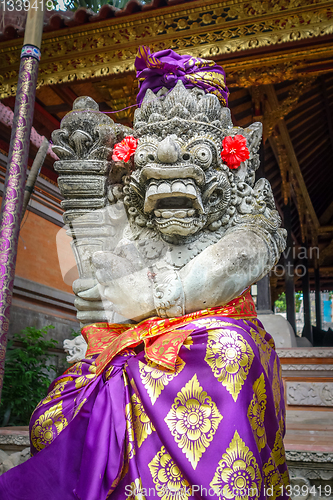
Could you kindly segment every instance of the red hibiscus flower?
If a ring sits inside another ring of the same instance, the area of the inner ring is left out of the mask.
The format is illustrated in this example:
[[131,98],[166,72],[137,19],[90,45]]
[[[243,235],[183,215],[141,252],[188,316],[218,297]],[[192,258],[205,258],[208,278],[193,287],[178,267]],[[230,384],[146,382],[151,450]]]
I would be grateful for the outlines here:
[[128,162],[131,157],[132,156],[133,156],[137,147],[137,139],[132,136],[128,136],[123,139],[120,143],[115,144],[113,151],[112,159],[115,161],[121,161]]
[[241,135],[237,135],[233,137],[227,135],[222,141],[223,149],[221,153],[221,157],[224,163],[231,169],[235,169],[239,167],[242,162],[249,158],[249,151],[246,145],[246,138]]

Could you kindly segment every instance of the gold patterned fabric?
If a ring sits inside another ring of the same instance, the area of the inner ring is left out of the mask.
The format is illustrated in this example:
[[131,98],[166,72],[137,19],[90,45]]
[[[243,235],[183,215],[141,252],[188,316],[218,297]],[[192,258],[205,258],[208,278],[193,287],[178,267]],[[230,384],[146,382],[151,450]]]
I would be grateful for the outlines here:
[[[279,362],[272,339],[255,317],[225,317],[222,311],[215,310],[185,317],[175,323],[165,323],[164,328],[151,322],[146,330],[168,335],[181,324],[181,331],[189,333],[181,344],[173,368],[168,368],[150,359],[145,349],[137,353],[131,349],[123,350],[113,357],[102,373],[98,373],[95,362],[101,351],[76,364],[52,384],[48,396],[40,404],[33,415],[30,427],[33,459],[51,454],[52,447],[56,445],[63,455],[71,457],[73,471],[78,471],[71,487],[76,496],[83,500],[125,500],[147,500],[154,497],[164,500],[186,500],[191,499],[246,500],[287,499],[288,474],[283,443],[284,423],[284,397]],[[57,498],[51,496],[49,500],[62,499],[60,485]]]

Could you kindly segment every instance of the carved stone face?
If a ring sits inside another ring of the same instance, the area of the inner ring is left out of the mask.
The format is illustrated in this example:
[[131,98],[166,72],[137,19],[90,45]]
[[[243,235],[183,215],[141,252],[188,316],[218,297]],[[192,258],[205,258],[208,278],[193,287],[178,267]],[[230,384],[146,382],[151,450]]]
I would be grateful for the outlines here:
[[[221,216],[226,204],[225,198],[230,197],[228,182],[226,176],[216,170],[219,151],[213,141],[199,134],[187,138],[182,134],[171,134],[160,140],[153,136],[146,136],[139,141],[137,150],[135,154],[135,163],[138,169],[138,180],[140,185],[144,186],[143,213],[149,217],[158,231],[164,234],[186,236],[195,233],[205,226],[215,205]],[[225,203],[221,203],[221,195]]]
[[222,109],[216,96],[187,90],[180,83],[165,97],[147,92],[141,108],[136,114],[134,126],[139,138],[134,160],[136,169],[131,176],[129,189],[132,196],[132,204],[139,215],[135,222],[155,228],[161,235],[168,236],[184,237],[192,235],[222,218],[230,201],[231,191],[227,168],[222,164],[220,156],[223,135],[221,118],[229,118],[229,110]]

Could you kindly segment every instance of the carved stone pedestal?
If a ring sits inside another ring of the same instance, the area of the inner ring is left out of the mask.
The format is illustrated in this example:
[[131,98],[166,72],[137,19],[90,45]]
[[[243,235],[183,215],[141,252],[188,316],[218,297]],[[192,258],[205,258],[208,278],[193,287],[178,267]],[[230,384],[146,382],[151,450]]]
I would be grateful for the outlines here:
[[333,348],[292,348],[278,350],[282,365],[282,372],[284,383],[287,413],[286,418],[286,429],[285,446],[289,471],[291,479],[293,500],[311,500],[315,498],[323,498],[333,500]]
[[24,462],[30,458],[30,453],[29,432],[28,427],[18,427],[9,428],[9,427],[0,428],[0,476],[12,468]]

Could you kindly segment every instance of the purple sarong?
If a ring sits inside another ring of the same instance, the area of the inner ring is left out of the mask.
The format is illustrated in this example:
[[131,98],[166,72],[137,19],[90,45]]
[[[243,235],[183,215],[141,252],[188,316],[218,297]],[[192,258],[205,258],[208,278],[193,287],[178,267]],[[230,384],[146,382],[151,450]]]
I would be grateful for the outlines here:
[[164,500],[210,499],[261,500],[268,498],[289,498],[285,489],[289,482],[283,443],[284,427],[284,399],[279,360],[271,337],[257,319],[233,319],[216,314],[195,319],[182,328],[192,330],[180,348],[174,370],[168,370],[146,359],[144,351],[128,350],[113,358],[101,375],[96,374],[95,356],[77,363],[51,385],[48,396],[38,406],[31,420],[31,441],[34,457],[0,477],[0,500],[7,500],[125,500],[143,500],[153,498]]

